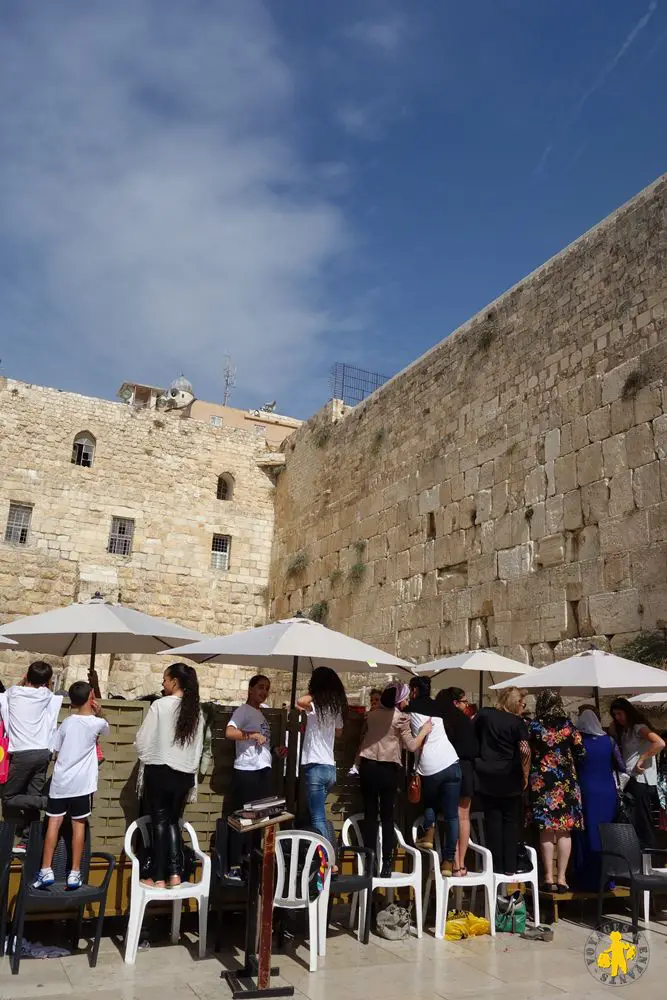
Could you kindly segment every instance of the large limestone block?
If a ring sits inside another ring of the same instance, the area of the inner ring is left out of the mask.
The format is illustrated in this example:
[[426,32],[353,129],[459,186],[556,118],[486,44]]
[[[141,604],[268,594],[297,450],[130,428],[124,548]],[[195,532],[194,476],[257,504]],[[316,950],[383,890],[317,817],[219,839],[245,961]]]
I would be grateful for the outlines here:
[[635,509],[635,504],[633,488],[633,472],[629,469],[624,472],[619,473],[611,478],[609,482],[609,513],[610,517],[615,518],[631,512]]
[[588,431],[591,442],[600,441],[610,436],[610,410],[609,406],[603,406],[588,413]]
[[649,512],[638,510],[621,517],[610,518],[600,523],[599,527],[601,552],[605,554],[619,552],[633,551],[649,544]]
[[657,460],[648,464],[634,469],[633,476],[633,494],[636,507],[640,509],[650,507],[658,504],[662,501],[661,488],[660,464]]
[[647,422],[630,428],[626,434],[626,445],[628,464],[633,469],[653,461],[655,457],[652,426]]
[[565,530],[575,530],[583,525],[583,518],[581,494],[581,490],[577,489],[565,494],[563,498],[563,525]]
[[623,591],[606,594],[591,595],[588,599],[591,622],[596,632],[609,635],[618,632],[632,631],[641,627],[641,621],[639,593],[635,588]]
[[627,456],[625,442],[625,434],[615,434],[602,442],[603,453],[604,475],[608,478],[623,472],[628,469]]
[[581,500],[583,516],[585,523],[589,524],[596,523],[608,517],[609,511],[609,489],[607,479],[602,479],[581,488]]
[[561,430],[557,427],[547,432],[545,436],[544,448],[545,460],[547,462],[556,460],[560,456],[561,450]]
[[568,492],[576,488],[578,484],[577,479],[577,454],[573,452],[555,460],[555,486],[557,491],[563,493]]
[[667,502],[663,502],[648,511],[648,518],[650,537],[651,543],[667,541]]
[[603,478],[603,460],[601,443],[598,441],[581,449],[577,454],[577,475],[578,485],[581,486],[594,482]]
[[654,439],[654,446],[658,456],[662,460],[667,459],[667,414],[664,414],[654,419],[652,424]]
[[532,571],[534,552],[534,543],[526,542],[520,545],[498,552],[498,576],[502,579],[508,580],[528,574]]
[[577,635],[577,625],[571,603],[565,599],[544,604],[540,609],[540,616],[542,623],[543,640],[548,641],[555,641]]
[[535,560],[537,565],[544,568],[561,564],[565,561],[565,535],[561,533],[546,536],[537,543]]
[[533,504],[546,499],[547,492],[547,485],[546,474],[544,465],[537,465],[528,475],[525,480],[525,500],[526,504]]

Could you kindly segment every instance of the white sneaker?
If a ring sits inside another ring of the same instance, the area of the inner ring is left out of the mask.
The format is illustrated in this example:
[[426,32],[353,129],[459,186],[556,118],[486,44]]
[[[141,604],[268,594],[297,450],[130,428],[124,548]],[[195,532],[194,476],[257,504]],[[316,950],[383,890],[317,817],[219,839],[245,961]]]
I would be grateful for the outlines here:
[[36,889],[43,889],[52,886],[55,882],[54,871],[50,868],[41,868],[36,879],[32,884],[31,888]]
[[82,878],[80,871],[73,870],[68,874],[66,886],[67,890],[75,890],[81,887],[83,883]]

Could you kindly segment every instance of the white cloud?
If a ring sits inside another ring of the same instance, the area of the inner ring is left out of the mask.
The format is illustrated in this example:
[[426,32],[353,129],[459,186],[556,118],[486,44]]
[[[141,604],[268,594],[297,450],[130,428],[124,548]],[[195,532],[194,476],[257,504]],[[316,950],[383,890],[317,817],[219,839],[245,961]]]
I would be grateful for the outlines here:
[[402,17],[395,15],[381,20],[368,20],[360,21],[350,26],[347,33],[350,38],[377,50],[384,55],[392,55],[397,51],[405,35],[405,23]]
[[[219,392],[222,355],[229,350],[239,371],[237,395],[247,402],[278,398],[279,409],[293,411],[306,371],[322,361],[322,338],[336,323],[329,310],[326,279],[330,269],[352,244],[345,218],[292,139],[294,83],[269,14],[257,0],[170,0],[85,0],[50,0],[48,5],[19,4],[0,34],[0,160],[2,164],[0,261],[26,259],[31,267],[20,270],[15,303],[30,298],[54,360],[81,391],[110,392],[126,377],[158,382],[184,369],[202,396]],[[24,313],[0,317],[0,340],[8,339],[26,319]]]
[[376,109],[372,105],[348,104],[337,109],[335,114],[338,122],[348,134],[357,138],[361,138],[370,140],[379,138],[381,130],[381,121]]

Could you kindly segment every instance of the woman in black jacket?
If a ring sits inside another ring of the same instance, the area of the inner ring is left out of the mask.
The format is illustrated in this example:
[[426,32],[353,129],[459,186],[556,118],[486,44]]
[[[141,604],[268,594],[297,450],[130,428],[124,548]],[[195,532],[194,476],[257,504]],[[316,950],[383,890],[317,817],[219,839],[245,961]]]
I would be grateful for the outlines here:
[[470,817],[471,803],[474,790],[474,761],[480,751],[474,724],[465,714],[468,702],[464,691],[459,688],[451,687],[439,692],[435,700],[444,723],[446,732],[458,755],[462,777],[459,795],[459,838],[456,851],[454,867],[454,876],[467,876],[465,862],[470,836]]

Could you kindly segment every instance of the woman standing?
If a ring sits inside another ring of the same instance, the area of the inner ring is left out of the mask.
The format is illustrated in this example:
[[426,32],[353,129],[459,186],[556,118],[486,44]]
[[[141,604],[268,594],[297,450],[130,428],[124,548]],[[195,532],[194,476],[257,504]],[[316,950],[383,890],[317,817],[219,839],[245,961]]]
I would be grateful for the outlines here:
[[438,813],[442,813],[444,824],[444,839],[442,845],[441,872],[444,877],[450,877],[453,873],[456,848],[459,833],[458,807],[461,779],[461,771],[456,751],[447,735],[437,702],[430,698],[430,680],[426,678],[414,678],[410,684],[411,700],[408,707],[413,737],[418,734],[426,721],[431,721],[432,729],[416,758],[416,771],[422,778],[422,797],[424,804],[424,821],[422,837],[414,843],[419,849],[433,850],[435,830]]
[[469,704],[464,691],[459,688],[451,687],[440,692],[436,697],[436,703],[441,710],[446,732],[458,755],[461,772],[461,780],[458,805],[459,832],[454,864],[454,875],[459,877],[467,875],[465,861],[470,839],[470,813],[472,798],[474,791],[474,762],[479,753],[479,744],[474,724],[468,715]]
[[[535,718],[528,725],[532,758],[530,778],[530,791],[533,818],[540,831],[540,843],[546,891],[565,892],[569,890],[566,876],[572,846],[571,831],[583,829],[583,818],[581,792],[577,781],[576,764],[585,757],[582,735],[568,718],[560,694],[546,688],[537,695]],[[554,853],[556,857],[557,881],[553,881]]]
[[481,798],[484,815],[487,843],[493,857],[494,872],[501,874],[515,874],[518,862],[517,857],[522,825],[522,795],[527,785],[530,766],[530,750],[526,725],[520,717],[525,708],[525,697],[518,688],[514,687],[500,691],[497,708],[481,708],[474,723],[479,744],[479,756],[475,762],[475,775]]
[[629,778],[623,790],[634,799],[634,825],[642,846],[648,848],[655,847],[655,831],[652,812],[654,806],[657,802],[657,774],[656,757],[665,747],[665,742],[653,729],[644,715],[630,702],[624,698],[617,698],[612,702],[610,710],[613,722],[613,734],[620,745]]
[[577,722],[577,727],[582,736],[585,757],[577,762],[577,772],[582,801],[584,830],[575,830],[573,835],[574,861],[574,880],[577,889],[592,891],[598,891],[601,866],[601,845],[598,828],[599,823],[610,823],[614,821],[618,806],[618,795],[614,772],[625,773],[625,766],[616,742],[605,732],[595,711],[589,708],[583,708]]
[[307,801],[311,824],[313,828],[335,846],[335,835],[333,826],[326,816],[326,797],[337,779],[334,754],[335,737],[341,733],[348,708],[346,693],[340,678],[332,668],[318,666],[311,675],[307,694],[297,701],[297,707],[306,713],[306,724],[301,759],[301,764],[305,777]]
[[394,821],[394,807],[402,762],[400,753],[403,749],[414,752],[421,747],[432,728],[430,720],[425,723],[415,738],[411,735],[410,718],[403,711],[409,700],[409,688],[403,684],[391,684],[383,691],[380,708],[369,713],[367,720],[367,729],[362,741],[359,753],[359,771],[361,791],[364,807],[363,839],[365,845],[375,850],[378,832],[378,810],[382,827],[383,859],[380,875],[383,879],[391,876],[395,844]]
[[179,822],[189,795],[194,787],[203,747],[204,720],[200,708],[198,679],[195,669],[183,663],[174,663],[166,669],[163,676],[164,696],[153,703],[135,737],[135,747],[143,769],[143,797],[151,818],[153,838],[150,877],[144,884],[160,888],[177,886],[181,883],[183,860]]

